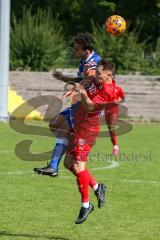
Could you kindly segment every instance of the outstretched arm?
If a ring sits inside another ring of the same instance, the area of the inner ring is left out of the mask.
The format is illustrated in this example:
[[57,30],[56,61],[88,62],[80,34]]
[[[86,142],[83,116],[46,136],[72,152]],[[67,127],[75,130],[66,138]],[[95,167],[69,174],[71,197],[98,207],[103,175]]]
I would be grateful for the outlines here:
[[72,81],[76,82],[74,81],[77,81],[78,78],[74,77],[71,77],[63,75],[63,73],[59,71],[55,72],[54,73],[53,71],[52,76],[58,80],[66,82]]

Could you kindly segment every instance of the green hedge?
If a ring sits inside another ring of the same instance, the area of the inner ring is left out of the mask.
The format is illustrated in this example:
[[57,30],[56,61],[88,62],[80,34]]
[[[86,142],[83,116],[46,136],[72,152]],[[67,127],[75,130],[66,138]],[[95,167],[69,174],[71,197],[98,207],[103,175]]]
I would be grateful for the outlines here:
[[13,25],[11,28],[11,47],[10,66],[11,70],[19,69],[39,71],[45,71],[49,70],[53,67],[58,66],[64,66],[67,61],[67,47],[65,39],[63,33],[63,28],[59,23],[56,16],[54,20],[51,15],[50,11],[42,11],[40,8],[35,15],[31,15],[31,9],[23,9],[23,18],[18,22],[13,14]]

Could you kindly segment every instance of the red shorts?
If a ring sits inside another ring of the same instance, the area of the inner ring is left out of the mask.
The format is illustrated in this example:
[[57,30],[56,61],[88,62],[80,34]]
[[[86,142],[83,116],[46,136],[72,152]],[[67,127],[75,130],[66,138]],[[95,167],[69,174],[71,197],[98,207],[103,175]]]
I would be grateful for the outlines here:
[[87,143],[86,144],[84,139],[76,138],[78,137],[73,137],[70,142],[68,146],[67,153],[71,154],[72,155],[74,160],[77,161],[81,161],[86,162],[87,160],[87,158],[92,148],[92,145],[91,145]]

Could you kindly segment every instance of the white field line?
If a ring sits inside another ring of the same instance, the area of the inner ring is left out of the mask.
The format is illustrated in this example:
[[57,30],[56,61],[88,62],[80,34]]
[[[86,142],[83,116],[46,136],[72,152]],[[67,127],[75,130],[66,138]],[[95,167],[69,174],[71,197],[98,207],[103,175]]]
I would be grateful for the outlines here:
[[9,150],[2,150],[1,149],[0,154],[3,153],[7,153],[12,152],[13,154],[13,151]]
[[[153,180],[149,180],[133,179],[101,179],[104,181],[117,181],[130,183],[139,184],[160,184],[160,181]],[[0,176],[9,175],[19,175],[30,174],[34,174],[33,171],[29,170],[25,170],[27,171],[17,171],[1,172],[0,170]],[[91,171],[104,170],[111,169],[115,168],[119,166],[119,163],[114,161],[107,161],[111,163],[111,165],[102,167],[94,168],[90,168]],[[59,175],[58,179],[73,179],[75,178],[71,176]],[[61,173],[62,172],[68,171],[64,169],[63,171],[63,169],[58,171]],[[39,177],[43,177],[45,176],[41,176]]]
[[94,168],[90,168],[90,170],[94,171],[101,170],[111,169],[119,167],[119,162],[108,160],[107,162],[111,163],[111,165],[107,166]]
[[136,179],[137,180],[131,179],[120,179],[120,181],[132,183],[145,183],[149,184],[147,183],[152,184],[160,184],[160,181],[152,180],[142,180],[138,179],[140,180]]
[[[149,180],[133,179],[109,179],[105,178],[107,179],[102,178],[101,180],[106,181],[114,181],[130,183],[139,184],[160,184],[160,181],[153,180]],[[34,172],[30,170],[26,171],[21,171],[5,172],[0,172],[0,176],[9,175],[19,175],[30,174],[34,174]],[[71,176],[59,175],[58,178],[61,179],[75,179],[75,178]],[[104,169],[100,168],[98,169],[97,167],[97,170],[103,170],[107,168],[105,167]],[[68,170],[66,170],[61,170],[58,172],[64,172]],[[91,171],[96,170],[94,167],[94,169],[90,168]],[[45,177],[40,175],[39,175],[39,177]]]
[[[94,171],[101,170],[111,169],[115,168],[119,166],[119,163],[114,161],[109,161],[108,159],[109,164],[110,163],[112,164],[108,166],[94,168],[90,168],[90,170]],[[0,175],[7,175],[5,174],[10,175],[21,175],[29,173],[31,173],[34,171],[28,170],[26,171],[17,171],[1,172],[0,170]],[[59,172],[62,172],[67,171],[65,169],[63,170],[59,170]]]
[[[160,184],[160,181],[152,180],[148,180],[132,179],[109,179],[109,178],[107,179],[101,178],[101,180],[109,182],[107,181],[113,181],[124,182],[128,183],[141,184]],[[64,176],[58,176],[62,179],[74,179],[74,177],[70,176],[66,176],[62,175]]]

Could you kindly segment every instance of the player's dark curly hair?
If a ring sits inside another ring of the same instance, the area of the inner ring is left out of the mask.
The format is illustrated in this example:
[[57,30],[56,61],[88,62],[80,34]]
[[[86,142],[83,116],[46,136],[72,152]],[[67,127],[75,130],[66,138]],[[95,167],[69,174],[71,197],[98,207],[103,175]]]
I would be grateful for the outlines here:
[[80,33],[74,38],[74,42],[78,44],[80,44],[84,51],[85,50],[93,50],[92,41],[91,37],[86,33]]
[[108,70],[112,71],[113,75],[115,74],[115,65],[112,61],[104,59],[101,59],[98,63],[98,65],[102,65],[103,66],[103,70]]

